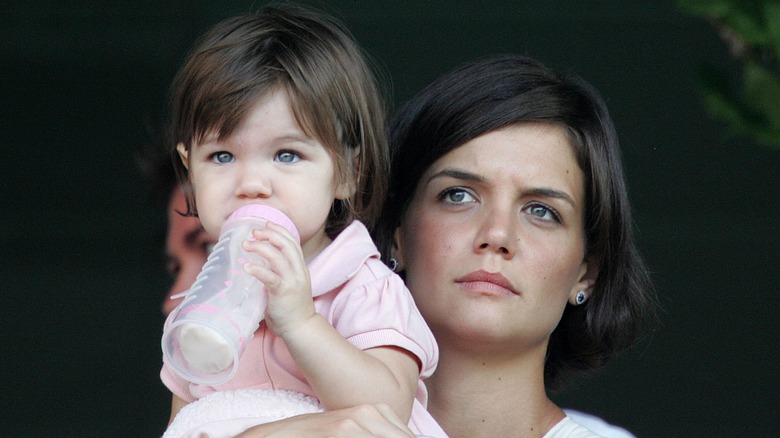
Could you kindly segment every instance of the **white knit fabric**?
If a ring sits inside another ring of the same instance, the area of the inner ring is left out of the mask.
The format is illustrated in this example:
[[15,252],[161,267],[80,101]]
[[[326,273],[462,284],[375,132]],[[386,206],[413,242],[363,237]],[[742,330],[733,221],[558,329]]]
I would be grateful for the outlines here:
[[301,414],[324,411],[316,399],[296,392],[275,390],[239,389],[241,390],[216,392],[187,405],[181,409],[165,432],[162,438],[206,437],[213,438],[234,436],[253,426]]

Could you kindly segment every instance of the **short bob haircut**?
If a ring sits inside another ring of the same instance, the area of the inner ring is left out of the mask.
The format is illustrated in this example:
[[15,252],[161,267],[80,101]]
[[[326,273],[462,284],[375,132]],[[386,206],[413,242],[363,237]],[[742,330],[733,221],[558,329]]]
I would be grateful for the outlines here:
[[[337,174],[341,181],[353,181],[357,190],[350,200],[334,203],[325,228],[332,238],[354,219],[361,219],[370,229],[376,220],[386,191],[388,165],[384,99],[374,74],[382,72],[369,65],[369,59],[342,24],[327,15],[301,7],[264,7],[254,14],[229,18],[212,27],[194,47],[173,82],[171,89],[170,151],[180,181],[186,182],[189,174],[174,152],[180,142],[188,150],[209,135],[216,135],[221,140],[229,137],[256,103],[271,91],[282,89],[288,93],[295,118],[305,133],[323,144],[334,159]],[[188,214],[197,215],[194,197],[188,193]]]
[[561,320],[550,339],[545,367],[545,386],[551,390],[559,389],[567,371],[593,369],[636,341],[642,330],[656,319],[656,300],[647,269],[636,248],[630,208],[616,133],[604,103],[597,91],[580,79],[563,77],[537,61],[518,55],[499,55],[469,63],[436,80],[402,107],[390,127],[391,173],[389,194],[375,235],[385,260],[389,260],[394,232],[408,212],[408,207],[422,175],[436,160],[474,138],[501,128],[517,124],[542,122],[565,126],[584,176],[586,200],[585,216],[586,258],[597,263],[599,273],[590,299],[581,306],[567,305]]

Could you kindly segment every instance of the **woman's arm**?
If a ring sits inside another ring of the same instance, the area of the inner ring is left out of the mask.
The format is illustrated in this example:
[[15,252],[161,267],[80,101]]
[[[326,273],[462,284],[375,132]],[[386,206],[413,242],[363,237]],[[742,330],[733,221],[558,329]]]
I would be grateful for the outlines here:
[[377,437],[390,438],[410,438],[415,437],[395,414],[390,406],[385,404],[361,405],[349,408],[318,413],[301,415],[274,422],[256,426],[242,433],[238,438],[373,438]]

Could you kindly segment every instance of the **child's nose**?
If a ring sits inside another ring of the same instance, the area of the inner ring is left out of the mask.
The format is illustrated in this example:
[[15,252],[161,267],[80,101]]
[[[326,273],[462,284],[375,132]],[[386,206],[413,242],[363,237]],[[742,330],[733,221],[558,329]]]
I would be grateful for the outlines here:
[[264,198],[269,197],[272,193],[272,185],[268,173],[256,166],[250,165],[243,167],[238,186],[238,196],[244,198]]

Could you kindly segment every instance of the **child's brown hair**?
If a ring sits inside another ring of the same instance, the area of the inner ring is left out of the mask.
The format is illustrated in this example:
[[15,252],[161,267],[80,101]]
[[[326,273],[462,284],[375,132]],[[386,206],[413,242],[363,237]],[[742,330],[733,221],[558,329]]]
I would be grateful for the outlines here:
[[[309,9],[288,7],[264,7],[257,13],[224,20],[208,31],[194,48],[174,80],[171,91],[171,150],[178,176],[185,182],[189,174],[174,152],[180,142],[188,150],[208,135],[216,134],[220,140],[229,137],[256,103],[270,92],[281,88],[288,93],[294,115],[305,133],[323,144],[334,159],[337,175],[343,181],[352,181],[356,190],[350,199],[334,202],[326,227],[328,235],[334,237],[354,219],[360,219],[370,230],[375,225],[386,190],[388,163],[385,129],[385,109],[380,89],[366,56],[346,29],[334,19]],[[188,214],[198,215],[191,192],[188,196]]]

